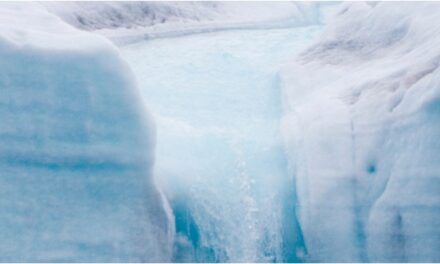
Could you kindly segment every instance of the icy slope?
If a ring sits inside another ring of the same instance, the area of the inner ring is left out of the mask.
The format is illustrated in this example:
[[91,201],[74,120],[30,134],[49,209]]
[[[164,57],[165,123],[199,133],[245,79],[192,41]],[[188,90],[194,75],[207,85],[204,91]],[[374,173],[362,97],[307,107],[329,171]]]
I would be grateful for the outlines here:
[[440,261],[440,154],[439,138],[440,134],[440,66],[440,3],[380,3],[374,4],[350,3],[344,5],[336,19],[316,44],[304,52],[284,69],[282,82],[284,93],[286,114],[283,121],[283,126],[292,174],[296,175],[300,222],[303,232],[309,260],[314,261]]
[[158,37],[179,36],[197,32],[201,32],[239,28],[261,28],[285,26],[301,26],[319,23],[320,19],[319,8],[320,4],[316,3],[290,2],[211,2],[45,2],[39,3],[65,21],[80,29],[91,30],[104,35],[119,43],[131,42],[148,38]]
[[172,233],[161,197],[154,185],[152,174],[154,139],[154,127],[140,99],[131,72],[121,59],[116,49],[105,39],[74,29],[46,11],[30,3],[16,5],[3,2],[0,6],[0,231],[0,261],[155,261],[168,260],[169,238]]

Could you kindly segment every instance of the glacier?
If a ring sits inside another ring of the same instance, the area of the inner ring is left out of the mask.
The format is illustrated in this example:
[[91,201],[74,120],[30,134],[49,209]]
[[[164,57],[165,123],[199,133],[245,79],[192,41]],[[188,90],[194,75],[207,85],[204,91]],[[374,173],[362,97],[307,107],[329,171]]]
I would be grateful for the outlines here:
[[440,75],[440,29],[437,25],[440,20],[440,5],[436,3],[344,3],[318,40],[283,68],[281,77],[285,113],[282,124],[292,174],[296,179],[299,219],[310,261],[389,262],[435,262],[440,260],[440,191],[440,178],[438,138],[440,134],[438,122]]
[[96,261],[100,262],[153,261],[169,261],[170,250],[174,227],[170,223],[171,216],[167,206],[152,177],[152,168],[154,160],[155,126],[140,96],[132,73],[114,46],[104,38],[75,29],[37,5],[32,3],[18,4],[2,3],[0,10],[0,191],[0,261],[21,262],[49,261],[61,262]]
[[332,4],[317,2],[221,2],[42,2],[0,4],[0,253],[0,261],[23,262],[434,262],[440,261],[440,181],[437,125],[440,79],[440,3],[345,2]]

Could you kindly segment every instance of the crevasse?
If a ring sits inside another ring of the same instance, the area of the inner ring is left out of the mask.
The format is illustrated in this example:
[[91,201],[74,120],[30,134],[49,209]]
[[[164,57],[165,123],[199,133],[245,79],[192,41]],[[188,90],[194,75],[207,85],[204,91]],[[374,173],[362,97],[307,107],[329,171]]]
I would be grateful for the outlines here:
[[[412,262],[439,262],[440,222],[438,118],[439,112],[440,5],[434,3],[344,3],[321,35],[319,27],[288,28],[318,23],[317,10],[297,3],[266,4],[262,3],[143,3],[50,3],[2,4],[0,10],[0,222],[0,261],[100,261],[104,262],[175,261],[249,261]],[[106,36],[119,43],[142,42],[122,47],[122,57],[129,61],[139,84],[115,47],[102,37],[78,31],[47,11],[53,12],[71,25]],[[155,137],[156,129],[142,99],[150,106],[157,123],[157,143]],[[183,36],[208,31],[216,33]],[[169,38],[144,41],[158,36]]]
[[121,51],[135,72],[145,99],[151,107],[158,124],[157,152],[155,170],[156,176],[171,202],[175,217],[176,233],[174,248],[174,261],[302,261],[305,254],[303,239],[295,215],[295,192],[293,179],[289,176],[280,132],[281,102],[279,82],[277,72],[281,65],[311,40],[319,32],[320,26],[313,27],[265,30],[241,30],[211,33],[168,39],[159,39],[123,47]]

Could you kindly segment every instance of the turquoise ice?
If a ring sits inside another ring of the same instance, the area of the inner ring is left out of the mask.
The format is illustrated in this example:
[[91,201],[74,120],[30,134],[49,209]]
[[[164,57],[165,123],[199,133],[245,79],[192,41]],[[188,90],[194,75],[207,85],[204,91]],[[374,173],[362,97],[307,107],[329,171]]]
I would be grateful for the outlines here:
[[264,30],[237,30],[147,41],[121,48],[123,55],[134,71],[145,99],[157,122],[157,137],[155,175],[158,182],[171,202],[175,217],[176,235],[174,246],[174,260],[210,261],[299,261],[305,253],[301,232],[295,217],[295,203],[294,180],[288,176],[286,161],[279,129],[282,107],[278,75],[280,67],[297,53],[321,30],[319,26],[300,28]]

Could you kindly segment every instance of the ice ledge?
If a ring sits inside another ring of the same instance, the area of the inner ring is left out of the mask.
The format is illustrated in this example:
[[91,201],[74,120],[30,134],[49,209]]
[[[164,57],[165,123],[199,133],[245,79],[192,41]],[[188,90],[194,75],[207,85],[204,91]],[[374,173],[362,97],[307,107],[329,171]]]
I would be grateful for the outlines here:
[[173,231],[165,203],[155,185],[152,173],[154,158],[155,130],[154,125],[138,93],[132,73],[113,45],[104,38],[75,29],[34,3],[7,4],[3,2],[0,6],[0,95],[0,185],[2,189],[0,197],[0,231],[2,235],[0,246],[0,261],[48,262],[81,261],[88,262],[169,261]]

